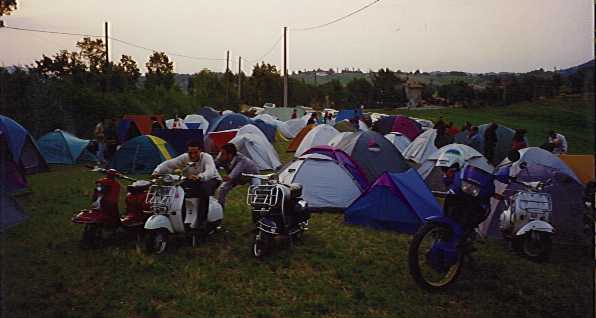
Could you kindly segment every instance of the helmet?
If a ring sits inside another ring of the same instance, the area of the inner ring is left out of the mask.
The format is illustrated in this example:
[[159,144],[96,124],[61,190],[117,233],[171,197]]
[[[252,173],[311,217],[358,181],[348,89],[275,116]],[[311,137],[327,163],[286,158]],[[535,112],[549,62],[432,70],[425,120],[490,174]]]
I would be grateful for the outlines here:
[[465,162],[464,157],[460,150],[456,149],[449,149],[441,154],[437,160],[436,166],[443,168],[462,168]]

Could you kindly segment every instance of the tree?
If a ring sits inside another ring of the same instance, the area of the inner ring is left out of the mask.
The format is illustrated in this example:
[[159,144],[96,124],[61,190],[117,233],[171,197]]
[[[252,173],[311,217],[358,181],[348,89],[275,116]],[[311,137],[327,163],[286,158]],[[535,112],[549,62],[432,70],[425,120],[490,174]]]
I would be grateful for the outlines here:
[[387,68],[385,69],[381,69],[377,72],[372,74],[371,78],[374,89],[376,102],[381,105],[400,104],[406,100],[402,85],[403,81]]
[[69,52],[66,50],[62,50],[55,54],[53,58],[43,55],[41,60],[35,61],[36,67],[33,69],[39,74],[46,77],[50,77],[62,79],[72,79],[78,82],[84,82],[84,74],[86,71],[86,67],[79,54],[75,52]]
[[248,81],[248,86],[249,90],[247,98],[248,102],[252,105],[262,105],[266,102],[271,102],[280,105],[282,102],[282,79],[275,65],[272,65],[263,63],[254,66],[251,78]]
[[189,92],[196,104],[201,105],[222,105],[225,100],[225,88],[222,82],[219,78],[217,74],[212,72],[207,69],[204,69],[200,72],[193,75],[189,81],[192,83],[192,88]]
[[145,86],[149,88],[153,88],[159,86],[168,89],[172,88],[175,82],[174,77],[173,69],[173,64],[164,52],[155,52],[150,56],[149,61],[145,64],[148,70],[146,74],[146,81]]
[[17,4],[16,0],[0,0],[0,17],[4,15],[9,15],[14,11],[17,9]]
[[375,92],[372,84],[367,80],[363,78],[356,78],[351,81],[347,84],[348,98],[348,102],[354,105],[371,105],[372,101]]
[[112,87],[121,90],[132,89],[136,88],[136,85],[140,76],[140,71],[135,60],[130,56],[126,55],[122,55],[119,63],[113,67],[112,82]]
[[106,65],[106,53],[104,44],[102,39],[90,40],[92,39],[86,36],[83,40],[77,42],[76,45],[80,50],[80,55],[85,62],[88,68],[91,73],[98,74],[103,72]]

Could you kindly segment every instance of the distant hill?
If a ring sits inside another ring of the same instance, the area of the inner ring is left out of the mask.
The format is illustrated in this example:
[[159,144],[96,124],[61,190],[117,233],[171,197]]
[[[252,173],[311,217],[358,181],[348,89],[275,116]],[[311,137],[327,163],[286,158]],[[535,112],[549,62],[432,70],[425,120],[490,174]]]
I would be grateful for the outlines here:
[[591,69],[593,70],[595,66],[595,60],[593,59],[583,64],[569,68],[562,70],[558,72],[563,76],[569,76],[574,74],[581,70],[586,69]]

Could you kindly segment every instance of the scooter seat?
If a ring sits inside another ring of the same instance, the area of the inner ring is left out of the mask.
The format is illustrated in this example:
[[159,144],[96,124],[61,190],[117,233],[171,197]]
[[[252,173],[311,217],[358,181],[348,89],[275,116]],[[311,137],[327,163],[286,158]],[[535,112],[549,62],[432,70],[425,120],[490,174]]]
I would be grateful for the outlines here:
[[127,191],[133,193],[139,193],[145,191],[151,186],[151,182],[143,180],[139,180],[132,183],[132,184],[127,186]]

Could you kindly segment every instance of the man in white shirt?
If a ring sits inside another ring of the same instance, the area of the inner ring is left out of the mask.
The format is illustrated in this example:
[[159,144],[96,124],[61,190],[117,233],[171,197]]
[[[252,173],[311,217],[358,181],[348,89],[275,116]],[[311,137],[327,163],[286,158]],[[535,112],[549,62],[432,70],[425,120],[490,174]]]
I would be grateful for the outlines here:
[[207,217],[209,202],[209,196],[212,196],[219,185],[222,179],[217,170],[212,156],[208,153],[202,152],[202,146],[200,141],[190,141],[187,145],[187,153],[181,155],[177,157],[163,162],[155,168],[153,175],[173,173],[177,169],[182,169],[186,167],[188,163],[193,162],[196,164],[188,168],[184,171],[184,175],[187,179],[182,184],[183,188],[187,189],[186,195],[199,198],[198,214],[200,226],[204,226]]
[[558,133],[553,130],[552,129],[549,133],[548,139],[548,143],[552,145],[553,147],[552,153],[555,154],[566,154],[568,149],[568,145],[566,139],[563,135]]

